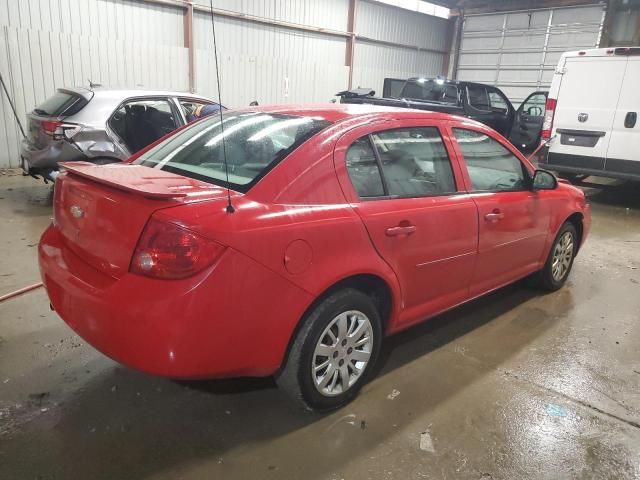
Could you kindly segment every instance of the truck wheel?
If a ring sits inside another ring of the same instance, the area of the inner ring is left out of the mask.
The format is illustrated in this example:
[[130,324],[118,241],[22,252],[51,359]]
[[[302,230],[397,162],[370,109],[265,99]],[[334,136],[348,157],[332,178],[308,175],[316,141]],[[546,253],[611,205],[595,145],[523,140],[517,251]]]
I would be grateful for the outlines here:
[[277,384],[292,398],[308,410],[325,411],[341,407],[351,401],[366,382],[376,361],[380,348],[382,332],[380,315],[372,299],[361,291],[351,288],[346,288],[330,295],[318,303],[304,318],[282,369],[276,377]]

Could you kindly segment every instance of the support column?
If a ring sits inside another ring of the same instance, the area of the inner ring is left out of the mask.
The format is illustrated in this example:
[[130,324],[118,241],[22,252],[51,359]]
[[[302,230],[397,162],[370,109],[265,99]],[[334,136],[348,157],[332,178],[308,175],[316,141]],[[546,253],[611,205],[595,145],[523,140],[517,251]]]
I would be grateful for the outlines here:
[[354,88],[352,85],[353,81],[353,74],[354,58],[356,37],[355,33],[355,29],[357,9],[357,4],[358,0],[349,0],[348,19],[347,31],[348,35],[346,44],[345,61],[345,66],[349,66],[348,89]]
[[190,1],[185,3],[184,18],[184,47],[188,49],[188,68],[189,90],[191,93],[195,93],[195,53],[193,37],[193,22],[194,10],[193,5]]

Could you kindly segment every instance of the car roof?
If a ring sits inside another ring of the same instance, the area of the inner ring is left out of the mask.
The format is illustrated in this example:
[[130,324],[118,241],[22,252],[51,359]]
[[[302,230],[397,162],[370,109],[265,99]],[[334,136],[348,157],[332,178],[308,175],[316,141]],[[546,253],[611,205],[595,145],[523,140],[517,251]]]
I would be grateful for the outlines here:
[[96,87],[90,88],[79,86],[74,87],[66,87],[58,90],[69,91],[90,98],[92,97],[106,99],[121,100],[132,97],[147,96],[173,96],[204,99],[214,101],[203,96],[186,92],[163,90],[155,90],[139,88],[135,89],[122,89],[102,87]]
[[250,111],[270,113],[276,113],[300,116],[304,116],[319,117],[333,123],[340,122],[355,117],[371,117],[372,120],[377,118],[386,119],[419,118],[446,121],[444,120],[458,119],[463,118],[466,122],[470,119],[444,113],[414,109],[363,104],[337,104],[314,104],[292,105],[274,105],[245,108],[236,111]]

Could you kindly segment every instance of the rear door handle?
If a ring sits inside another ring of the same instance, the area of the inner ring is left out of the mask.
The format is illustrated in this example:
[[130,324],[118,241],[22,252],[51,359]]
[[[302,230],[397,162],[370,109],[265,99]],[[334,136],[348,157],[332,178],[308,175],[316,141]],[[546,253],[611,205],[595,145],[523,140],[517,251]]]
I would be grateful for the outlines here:
[[501,212],[497,209],[496,208],[493,212],[485,214],[484,219],[489,222],[494,223],[503,219],[505,214]]
[[386,229],[386,235],[389,236],[410,235],[416,231],[416,226],[412,225],[407,226],[402,226],[390,227]]

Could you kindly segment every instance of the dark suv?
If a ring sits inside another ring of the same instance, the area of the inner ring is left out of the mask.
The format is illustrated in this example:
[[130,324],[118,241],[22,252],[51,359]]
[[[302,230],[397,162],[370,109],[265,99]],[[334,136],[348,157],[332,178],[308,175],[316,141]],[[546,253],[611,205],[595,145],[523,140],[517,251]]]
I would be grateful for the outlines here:
[[430,79],[424,78],[411,78],[407,80],[401,80],[386,78],[382,97],[374,97],[375,92],[370,89],[358,89],[341,92],[336,95],[341,97],[340,103],[361,104],[371,104],[410,108],[455,114],[468,117],[484,123],[508,138],[510,133],[516,111],[508,99],[497,87],[471,82],[448,80],[441,78]]

